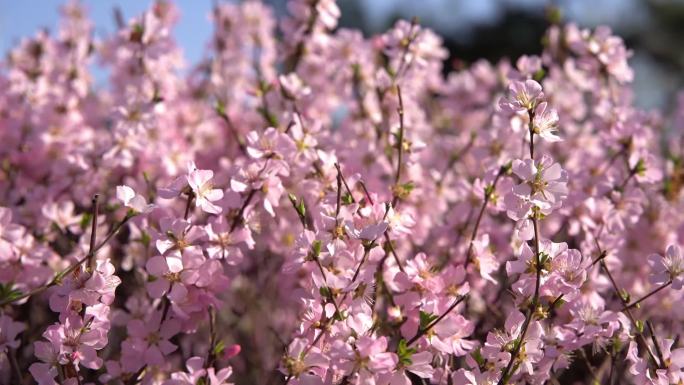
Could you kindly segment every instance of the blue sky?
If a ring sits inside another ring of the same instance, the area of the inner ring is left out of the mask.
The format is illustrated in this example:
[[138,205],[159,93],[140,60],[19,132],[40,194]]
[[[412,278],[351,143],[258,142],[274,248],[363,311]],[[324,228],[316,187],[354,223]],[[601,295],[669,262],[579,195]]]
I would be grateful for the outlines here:
[[[513,4],[518,6],[541,7],[549,1],[543,0],[362,0],[367,19],[383,25],[384,18],[397,8],[405,14],[419,16],[427,25],[438,25],[440,30],[458,34],[467,34],[470,26],[475,23],[495,20],[503,6]],[[58,8],[66,0],[0,0],[0,53],[5,54],[21,37],[33,35],[40,27],[47,27],[54,32],[58,19]],[[212,29],[208,19],[213,0],[174,0],[175,4],[180,8],[181,18],[174,32],[180,46],[183,50],[190,64],[201,58]],[[631,19],[627,15],[634,15],[635,0],[573,0],[559,2],[570,20],[579,20],[585,24],[612,23]],[[82,0],[96,26],[96,34],[102,36],[114,30],[113,8],[118,5],[126,20],[141,13],[150,6],[153,0]],[[285,0],[278,0],[274,3],[284,4]],[[338,0],[341,4],[345,0]]]
[[[370,29],[378,32],[385,25],[387,17],[398,10],[406,17],[419,16],[422,24],[438,28],[440,33],[447,33],[456,36],[467,37],[473,24],[495,22],[504,7],[513,5],[540,9],[551,0],[361,0],[365,17],[372,24]],[[46,27],[52,31],[56,29],[59,16],[58,7],[67,0],[0,0],[0,52],[2,56],[23,37],[34,35],[39,28]],[[640,0],[555,0],[569,20],[574,20],[585,26],[593,26],[599,24],[610,24],[619,34],[622,26],[645,25],[641,19],[644,14]],[[208,19],[213,1],[227,0],[173,0],[180,9],[181,19],[173,31],[179,46],[183,51],[187,62],[190,66],[201,59],[212,31],[212,27]],[[96,35],[102,37],[114,31],[113,8],[118,5],[126,20],[140,14],[152,4],[154,0],[80,0],[86,7],[89,17],[94,21]],[[636,86],[640,89],[639,98],[649,104],[661,104],[666,94],[662,90],[673,85],[637,53],[631,63],[637,68]],[[106,74],[102,69],[93,68],[96,80],[101,85],[106,84]],[[271,0],[282,8],[286,0]],[[348,0],[337,0],[342,3]]]
[[[33,35],[39,28],[48,27],[51,31],[55,31],[59,17],[58,8],[65,0],[0,0],[0,51],[4,55],[21,37]],[[208,17],[213,3],[208,0],[178,0],[175,2],[181,10],[181,19],[174,31],[178,43],[191,63],[197,61],[202,55],[212,29]],[[115,30],[113,12],[114,6],[119,6],[126,20],[141,13],[154,2],[150,0],[133,0],[121,1],[99,0],[82,0],[90,17],[94,22],[96,35],[103,36]]]

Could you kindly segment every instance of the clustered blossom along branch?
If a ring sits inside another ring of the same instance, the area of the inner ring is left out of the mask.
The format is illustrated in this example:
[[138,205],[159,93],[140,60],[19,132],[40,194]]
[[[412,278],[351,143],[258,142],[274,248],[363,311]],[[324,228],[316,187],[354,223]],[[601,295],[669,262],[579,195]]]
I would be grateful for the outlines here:
[[[217,3],[210,16],[215,28],[202,62],[187,66],[170,32],[179,16],[175,5],[163,0],[127,22],[118,15],[115,34],[98,38],[79,3],[67,3],[56,35],[42,31],[14,46],[0,68],[0,320],[0,384],[214,385],[237,384],[367,385],[452,384],[680,384],[684,382],[684,313],[681,308],[684,260],[679,247],[683,236],[684,96],[669,117],[634,107],[629,51],[606,27],[584,30],[572,24],[550,24],[540,54],[492,63],[481,60],[443,76],[447,53],[438,36],[415,20],[398,22],[386,33],[372,37],[336,25],[341,12],[333,0],[291,0],[282,21],[261,2]],[[94,62],[109,68],[109,86],[95,88],[89,70]]]

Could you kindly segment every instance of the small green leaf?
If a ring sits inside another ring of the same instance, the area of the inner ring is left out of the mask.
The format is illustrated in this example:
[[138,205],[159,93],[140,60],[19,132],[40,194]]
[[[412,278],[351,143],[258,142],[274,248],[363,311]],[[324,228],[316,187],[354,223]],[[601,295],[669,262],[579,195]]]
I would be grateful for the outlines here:
[[143,231],[141,233],[140,241],[145,247],[149,247],[151,241],[151,237],[147,232]]
[[259,107],[258,110],[264,119],[268,122],[270,126],[274,127],[278,127],[280,125],[279,124],[278,120],[274,114],[262,107]]
[[216,345],[213,350],[213,354],[216,358],[216,356],[220,356],[223,352],[225,348],[225,344],[223,340],[220,340]]
[[416,349],[408,347],[406,340],[402,339],[399,343],[397,350],[397,357],[398,355],[400,365],[404,366],[408,366],[412,364],[412,354],[416,353]]
[[0,301],[13,301],[20,297],[23,293],[19,290],[13,288],[11,282],[6,285],[0,284]]
[[320,240],[315,240],[312,244],[312,255],[315,260],[316,257],[317,259],[320,254],[322,243]]
[[342,203],[345,205],[349,205],[353,203],[353,198],[350,193],[345,193],[342,197]]
[[640,320],[637,320],[636,323],[636,327],[640,334],[644,332],[644,322]]
[[296,207],[297,209],[298,214],[303,217],[305,217],[306,213],[306,208],[304,202],[304,200],[300,200]]
[[482,355],[480,349],[480,347],[479,347],[471,352],[471,356],[477,363],[479,367],[484,367],[486,361]]
[[217,100],[215,106],[215,110],[218,115],[222,117],[228,116],[226,114],[226,108],[225,103],[221,100]]
[[402,199],[406,199],[414,189],[416,185],[412,182],[408,182],[403,184],[398,184],[393,187],[393,191],[394,195]]
[[91,222],[92,218],[92,214],[89,212],[84,212],[81,219],[80,224],[81,229],[85,230],[86,229],[87,229]]
[[644,160],[643,159],[639,159],[637,163],[634,167],[632,171],[634,173],[639,175],[643,175],[646,172],[647,168]]
[[438,316],[428,312],[420,311],[420,330],[425,330],[432,322],[438,318]]
[[319,288],[319,293],[322,297],[326,298],[330,298],[332,293],[331,293],[330,289],[327,286],[323,286]]
[[629,293],[623,289],[620,291],[620,295],[624,302],[628,303],[629,302],[631,297]]

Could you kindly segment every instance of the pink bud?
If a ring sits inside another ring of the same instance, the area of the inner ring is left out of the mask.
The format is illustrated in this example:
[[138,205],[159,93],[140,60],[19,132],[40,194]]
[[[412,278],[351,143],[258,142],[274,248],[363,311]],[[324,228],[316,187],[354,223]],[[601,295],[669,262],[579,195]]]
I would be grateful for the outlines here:
[[225,349],[224,354],[224,359],[229,359],[236,356],[240,353],[241,349],[241,346],[237,344],[233,344]]

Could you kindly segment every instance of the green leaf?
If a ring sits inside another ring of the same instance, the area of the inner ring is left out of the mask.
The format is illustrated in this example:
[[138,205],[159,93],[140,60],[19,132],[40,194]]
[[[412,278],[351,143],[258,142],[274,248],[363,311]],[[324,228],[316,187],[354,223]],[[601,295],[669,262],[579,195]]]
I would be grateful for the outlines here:
[[480,346],[478,348],[471,352],[471,357],[477,362],[478,366],[482,368],[486,363],[486,361],[482,355],[480,350]]
[[141,233],[140,241],[145,247],[149,247],[151,241],[151,237],[147,232],[143,231]]
[[274,127],[278,127],[280,125],[279,124],[278,120],[274,114],[262,107],[259,107],[258,110],[264,119],[268,122],[270,126]]
[[408,347],[406,340],[402,339],[399,343],[397,350],[397,353],[399,360],[400,365],[404,366],[408,366],[412,364],[412,354],[416,353],[416,349]]
[[218,115],[222,117],[226,116],[226,108],[225,103],[221,100],[217,100],[215,106],[215,110]]
[[644,322],[640,320],[637,320],[636,323],[636,327],[640,334],[644,332]]
[[629,293],[623,289],[620,291],[620,295],[624,302],[629,303],[631,297]]
[[327,286],[323,286],[319,288],[319,293],[322,297],[326,298],[330,298],[332,294],[330,290]]
[[129,38],[131,42],[137,43],[141,43],[144,33],[144,27],[140,24],[136,23],[132,28]]
[[300,200],[296,207],[298,213],[301,217],[305,217],[306,215],[306,209],[303,198],[302,200]]
[[0,301],[13,301],[20,297],[23,293],[21,291],[12,287],[12,283],[8,283],[7,285],[0,284]]
[[87,229],[90,224],[92,220],[92,214],[89,212],[84,212],[81,219],[80,224],[81,229],[85,230],[86,229]]
[[225,348],[225,344],[223,340],[220,340],[216,345],[213,350],[213,354],[215,357],[220,356],[223,352]]
[[353,203],[353,197],[347,191],[342,197],[342,203],[345,205],[349,205]]
[[393,191],[396,196],[402,199],[406,199],[408,197],[415,187],[415,184],[412,182],[408,182],[403,184],[398,184],[393,187]]
[[432,322],[438,318],[438,316],[428,312],[420,311],[420,330],[425,330]]
[[313,257],[316,258],[320,255],[321,248],[322,246],[322,242],[319,240],[315,240],[312,244],[312,249]]
[[144,181],[149,184],[151,183],[151,180],[148,173],[145,171],[143,171],[142,176],[143,174]]
[[413,192],[411,191],[415,188],[415,184],[412,182],[407,182],[402,185],[402,188],[408,193]]
[[540,81],[545,77],[546,73],[544,70],[545,69],[539,69],[533,76],[535,80],[539,82]]
[[643,159],[639,159],[637,163],[633,169],[633,171],[635,174],[642,175],[646,172],[647,169],[645,161]]

